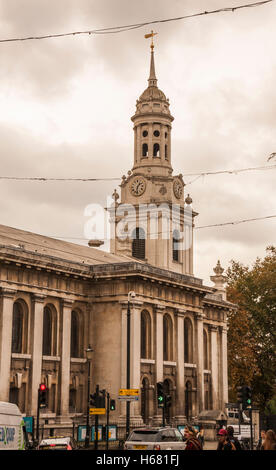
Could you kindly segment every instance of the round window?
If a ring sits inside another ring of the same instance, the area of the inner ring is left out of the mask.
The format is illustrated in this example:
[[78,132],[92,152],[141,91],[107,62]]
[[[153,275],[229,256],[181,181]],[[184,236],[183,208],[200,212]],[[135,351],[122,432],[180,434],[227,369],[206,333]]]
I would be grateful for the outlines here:
[[144,130],[142,135],[144,136],[142,137],[147,137],[148,133],[148,131]]
[[160,132],[157,130],[154,131],[154,136],[157,137],[161,136],[160,135]]

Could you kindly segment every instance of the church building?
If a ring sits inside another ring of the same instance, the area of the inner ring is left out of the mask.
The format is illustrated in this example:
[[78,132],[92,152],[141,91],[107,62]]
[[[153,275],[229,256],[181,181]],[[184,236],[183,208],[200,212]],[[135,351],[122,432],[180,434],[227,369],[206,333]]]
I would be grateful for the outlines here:
[[[120,194],[115,190],[113,196],[114,203],[107,209],[111,227],[110,254],[96,247],[96,241],[83,246],[0,225],[0,401],[15,402],[26,416],[36,416],[39,384],[45,382],[47,389],[47,407],[40,412],[41,420],[49,426],[70,425],[77,419],[84,422],[87,409],[87,387],[93,393],[97,384],[116,400],[116,410],[112,412],[112,421],[124,425],[126,418],[126,401],[118,400],[119,390],[127,388],[127,312],[130,308],[130,388],[139,390],[139,400],[130,403],[130,426],[146,424],[160,425],[162,421],[162,409],[157,406],[157,382],[163,382],[165,392],[171,396],[172,405],[166,410],[166,422],[176,425],[191,421],[207,410],[223,410],[228,399],[227,360],[227,315],[236,306],[226,301],[223,270],[218,261],[211,278],[215,287],[206,286],[201,279],[194,276],[193,257],[193,229],[197,214],[192,207],[192,198],[186,193],[182,175],[173,175],[171,152],[171,134],[173,118],[168,98],[157,86],[154,58],[154,47],[152,43],[148,86],[136,102],[136,111],[132,117],[134,136],[134,156],[132,169],[121,179]],[[89,368],[86,350],[94,349]]]

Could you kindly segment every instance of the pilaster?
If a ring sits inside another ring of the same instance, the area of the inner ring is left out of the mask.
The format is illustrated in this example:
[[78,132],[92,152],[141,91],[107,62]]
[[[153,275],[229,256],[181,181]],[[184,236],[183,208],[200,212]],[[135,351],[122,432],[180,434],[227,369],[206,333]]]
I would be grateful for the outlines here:
[[0,401],[9,402],[10,378],[11,355],[12,343],[12,332],[13,310],[14,297],[17,291],[7,288],[1,288],[2,306],[2,310],[0,318],[0,386]]

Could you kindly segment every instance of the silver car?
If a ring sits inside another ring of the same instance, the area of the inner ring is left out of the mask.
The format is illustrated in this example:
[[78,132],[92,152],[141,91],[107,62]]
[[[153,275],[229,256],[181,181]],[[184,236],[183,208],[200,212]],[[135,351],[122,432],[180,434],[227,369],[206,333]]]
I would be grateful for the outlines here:
[[184,450],[186,445],[184,441],[181,433],[175,428],[167,427],[163,428],[157,427],[146,427],[142,428],[138,428],[133,430],[125,442],[124,447],[125,450]]

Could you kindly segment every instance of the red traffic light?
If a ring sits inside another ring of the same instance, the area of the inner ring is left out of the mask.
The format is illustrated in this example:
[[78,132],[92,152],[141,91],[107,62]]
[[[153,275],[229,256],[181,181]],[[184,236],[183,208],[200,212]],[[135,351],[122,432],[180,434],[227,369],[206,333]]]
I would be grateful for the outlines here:
[[44,384],[40,384],[39,389],[41,391],[45,391],[46,389],[46,385]]

